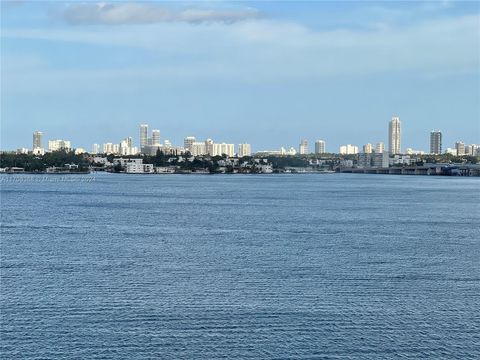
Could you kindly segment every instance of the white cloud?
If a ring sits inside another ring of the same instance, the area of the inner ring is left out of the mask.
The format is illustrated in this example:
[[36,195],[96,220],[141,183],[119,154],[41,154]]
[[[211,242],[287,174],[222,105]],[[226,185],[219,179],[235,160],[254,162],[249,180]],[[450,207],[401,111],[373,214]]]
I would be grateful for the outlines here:
[[[112,79],[116,82],[135,83],[137,79],[143,82],[208,80],[217,81],[237,81],[253,83],[295,81],[308,81],[333,76],[363,75],[403,71],[427,76],[458,73],[478,72],[480,64],[479,16],[472,15],[437,19],[406,26],[361,30],[314,31],[297,23],[264,20],[246,21],[233,24],[212,23],[195,26],[184,23],[134,25],[127,27],[94,29],[74,28],[59,30],[5,30],[1,37],[37,39],[59,42],[84,43],[102,46],[130,47],[126,50],[129,55],[135,54],[135,47],[150,52],[156,61],[130,67],[127,63],[120,67],[99,65],[82,67],[87,70],[66,69],[54,61],[50,67],[43,66],[41,70],[11,72],[8,77],[53,77],[74,78],[72,85],[92,81]],[[89,57],[85,56],[82,60],[89,62]],[[39,83],[46,82],[39,78]]]
[[256,18],[260,15],[258,11],[254,9],[218,9],[220,10],[196,8],[179,10],[170,9],[157,4],[135,3],[117,3],[113,4],[101,3],[94,4],[90,3],[69,5],[59,13],[61,18],[72,24],[99,24],[110,25],[133,24],[148,24],[168,22],[185,22],[189,23],[220,22],[231,23],[242,20]]

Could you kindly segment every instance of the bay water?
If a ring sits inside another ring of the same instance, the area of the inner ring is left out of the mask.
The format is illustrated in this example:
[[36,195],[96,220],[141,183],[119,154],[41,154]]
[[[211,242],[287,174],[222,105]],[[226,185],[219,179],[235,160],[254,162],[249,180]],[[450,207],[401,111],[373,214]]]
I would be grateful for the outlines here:
[[100,173],[83,176],[1,175],[0,312],[1,319],[0,352],[2,359],[200,359],[233,358],[272,359],[299,358],[318,359],[453,358],[480,358],[480,178],[345,174],[277,175],[133,175]]

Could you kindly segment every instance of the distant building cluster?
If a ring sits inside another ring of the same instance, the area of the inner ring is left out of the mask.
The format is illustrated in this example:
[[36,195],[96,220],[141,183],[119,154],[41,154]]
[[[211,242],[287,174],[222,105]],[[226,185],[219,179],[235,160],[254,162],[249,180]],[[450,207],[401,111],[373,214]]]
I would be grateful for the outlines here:
[[[438,130],[432,130],[430,134],[430,148],[428,154],[439,155],[443,153],[458,156],[466,155],[475,156],[480,156],[480,145],[472,144],[467,146],[461,141],[455,142],[455,148],[447,148],[444,152],[442,146],[442,132]],[[401,151],[401,122],[399,116],[393,116],[389,123],[388,136],[388,150],[387,154],[394,156],[403,154],[406,155],[424,155],[426,151],[410,148],[406,148],[404,152]],[[362,146],[362,154],[383,154],[385,151],[385,147],[383,142],[378,142],[374,148],[370,142]],[[339,153],[347,155],[360,153],[358,147],[350,144],[340,146]]]
[[[199,141],[193,136],[188,136],[184,138],[183,146],[175,146],[166,138],[162,143],[160,130],[154,129],[149,132],[149,125],[144,123],[139,125],[139,147],[135,146],[133,138],[129,136],[118,142],[108,142],[101,145],[97,143],[93,144],[90,154],[101,154],[121,156],[154,155],[159,151],[169,155],[189,153],[193,156],[213,156],[244,157],[253,155],[251,144],[247,143],[236,144],[223,142],[217,143],[210,139]],[[342,155],[371,154],[371,156],[362,156],[362,163],[380,163],[380,157],[385,153],[394,157],[398,155],[424,155],[425,151],[407,148],[402,152],[401,148],[402,140],[402,128],[399,116],[393,116],[388,125],[388,151],[386,151],[384,142],[368,143],[360,148],[356,145],[348,144],[339,146],[338,153]],[[467,145],[462,141],[457,141],[452,148],[443,149],[442,134],[441,130],[432,130],[430,134],[429,149],[428,153],[436,155],[445,153],[457,156],[467,155],[480,156],[480,145],[474,144]],[[22,148],[17,150],[18,153],[32,153],[36,155],[42,155],[46,152],[62,150],[70,151],[74,149],[77,155],[88,151],[79,147],[74,148],[69,140],[61,139],[49,140],[45,149],[42,131],[34,131],[33,136],[32,149]],[[280,156],[306,155],[312,153],[307,139],[302,139],[298,146],[298,151],[292,147],[282,147],[277,150],[262,150],[254,153],[259,156]],[[327,153],[326,142],[320,139],[314,142],[314,154],[320,155]]]
[[[219,156],[226,155],[231,157],[235,156],[235,144],[220,143],[216,143],[211,139],[206,139],[205,141],[201,142],[196,141],[196,138],[192,136],[189,136],[184,139],[184,151],[189,153],[194,156],[206,155],[215,156]],[[248,143],[239,145],[237,154],[244,153],[240,156],[251,156],[250,146]],[[248,145],[248,149],[244,145]]]

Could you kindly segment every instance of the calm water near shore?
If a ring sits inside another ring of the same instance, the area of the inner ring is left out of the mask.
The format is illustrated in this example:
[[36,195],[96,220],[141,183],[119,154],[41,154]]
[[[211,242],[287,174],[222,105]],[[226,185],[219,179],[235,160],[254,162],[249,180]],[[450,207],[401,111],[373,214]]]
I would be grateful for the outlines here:
[[21,175],[25,181],[5,181],[7,175],[1,175],[0,352],[2,359],[43,359],[272,358],[306,358],[371,359],[375,358],[450,359],[480,358],[480,178],[469,178],[340,174],[306,175],[177,175],[153,176],[110,174],[94,174],[70,181],[28,181],[35,175]]

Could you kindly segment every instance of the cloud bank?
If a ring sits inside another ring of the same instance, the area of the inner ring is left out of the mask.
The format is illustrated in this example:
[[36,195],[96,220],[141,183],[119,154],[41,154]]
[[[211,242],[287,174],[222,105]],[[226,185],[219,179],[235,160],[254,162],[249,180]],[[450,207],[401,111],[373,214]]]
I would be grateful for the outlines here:
[[232,23],[249,19],[257,18],[261,15],[257,10],[249,8],[248,9],[230,10],[197,9],[193,8],[189,9],[177,10],[170,9],[156,4],[134,3],[120,3],[114,4],[102,3],[92,4],[86,3],[82,4],[69,5],[60,13],[60,17],[68,23],[76,25],[114,25],[137,24],[149,24],[171,22],[199,23],[214,22]]

